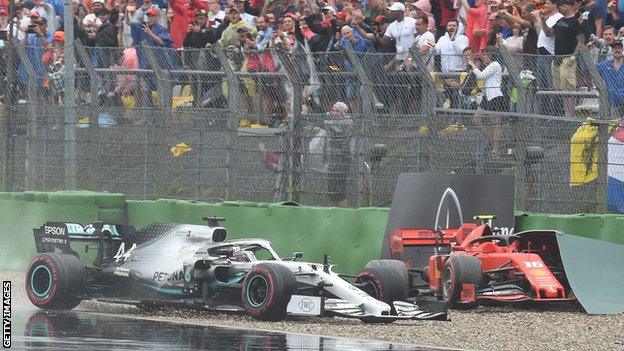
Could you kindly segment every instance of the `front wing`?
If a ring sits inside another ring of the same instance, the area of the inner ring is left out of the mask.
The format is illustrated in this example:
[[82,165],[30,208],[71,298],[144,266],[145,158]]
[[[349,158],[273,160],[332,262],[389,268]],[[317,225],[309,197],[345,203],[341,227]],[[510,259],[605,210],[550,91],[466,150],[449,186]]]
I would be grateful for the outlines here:
[[403,320],[448,320],[447,307],[445,303],[438,301],[431,301],[423,302],[419,305],[413,302],[395,301],[393,304],[396,315],[378,315],[368,314],[359,306],[342,299],[293,295],[288,305],[287,310],[289,314],[303,316],[336,316],[348,318],[354,318],[369,322],[377,322]]

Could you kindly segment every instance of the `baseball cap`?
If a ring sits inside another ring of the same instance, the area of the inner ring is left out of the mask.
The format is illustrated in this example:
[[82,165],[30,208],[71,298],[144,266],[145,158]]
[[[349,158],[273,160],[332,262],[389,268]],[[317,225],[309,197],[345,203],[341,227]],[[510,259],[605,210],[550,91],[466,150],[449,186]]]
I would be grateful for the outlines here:
[[35,10],[31,10],[29,16],[29,17],[34,18],[40,18],[41,16],[39,12]]
[[83,25],[86,26],[94,26],[98,27],[102,25],[102,23],[100,19],[94,14],[87,14],[83,19]]
[[388,10],[391,11],[405,11],[405,5],[402,3],[398,2],[394,2],[391,6],[388,7]]
[[244,27],[240,27],[237,29],[237,33],[248,33],[249,31],[249,29],[243,26]]
[[196,18],[198,16],[208,17],[208,12],[206,10],[202,9],[196,12],[198,13],[195,14]]
[[154,16],[158,16],[160,14],[160,10],[154,7],[153,7],[149,9],[144,13],[147,15]]
[[64,42],[65,36],[63,31],[56,31],[53,36],[53,41],[56,42]]
[[330,11],[334,14],[332,15],[336,15],[336,9],[332,6],[328,5],[322,8],[323,11]]
[[104,6],[105,2],[104,0],[92,0],[92,4],[97,3],[103,4]]
[[342,12],[338,12],[336,15],[337,18],[343,21],[346,20],[346,19],[348,15],[346,11],[340,11]]
[[0,10],[0,15],[8,16],[9,14],[7,10],[3,8],[1,9]]
[[232,6],[229,8],[231,13],[233,10],[234,12],[239,13],[241,12],[235,7],[237,6]]

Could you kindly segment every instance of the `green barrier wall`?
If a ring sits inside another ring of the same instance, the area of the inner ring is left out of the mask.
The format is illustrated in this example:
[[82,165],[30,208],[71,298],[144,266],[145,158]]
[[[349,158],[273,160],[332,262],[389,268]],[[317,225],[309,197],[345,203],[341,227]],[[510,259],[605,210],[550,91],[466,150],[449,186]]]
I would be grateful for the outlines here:
[[0,269],[24,269],[36,252],[32,229],[40,227],[46,220],[55,221],[71,221],[85,224],[96,220],[109,221],[126,220],[126,197],[122,194],[98,193],[86,191],[66,191],[50,193],[33,191],[20,193],[0,193]]
[[[228,219],[222,224],[229,230],[230,238],[259,237],[271,240],[277,251],[286,258],[294,251],[304,251],[304,260],[321,262],[325,252],[332,257],[332,262],[339,266],[336,271],[353,274],[360,270],[367,261],[379,257],[389,209],[385,208],[370,208],[350,209],[243,202],[228,202],[214,204],[175,200],[141,201],[127,201],[123,194],[98,193],[81,191],[64,191],[52,193],[34,192],[12,193],[0,193],[0,239],[0,269],[23,269],[35,253],[32,228],[38,227],[47,220],[56,221],[72,221],[84,224],[97,220],[108,222],[122,222],[126,220],[138,228],[155,221],[202,224],[201,217],[209,215],[222,216]],[[516,231],[531,229],[554,229],[581,236],[624,244],[624,216],[614,215],[553,215],[529,213],[516,213]]]
[[293,251],[303,251],[305,261],[322,262],[324,252],[332,257],[332,263],[338,265],[335,271],[353,274],[362,269],[366,262],[379,256],[389,210],[385,208],[373,208],[347,209],[327,207],[290,206],[275,204],[240,202],[227,202],[219,204],[212,204],[170,200],[156,201],[128,201],[128,216],[136,227],[140,227],[155,221],[167,221],[184,223],[201,224],[201,217],[208,215],[224,216],[227,220],[221,224],[229,230],[229,238],[258,237],[269,239],[278,253],[284,257],[289,257]]
[[583,214],[563,215],[541,214],[535,213],[517,212],[515,218],[515,232],[534,229],[553,229],[578,236],[607,241],[624,245],[624,215],[602,214]]

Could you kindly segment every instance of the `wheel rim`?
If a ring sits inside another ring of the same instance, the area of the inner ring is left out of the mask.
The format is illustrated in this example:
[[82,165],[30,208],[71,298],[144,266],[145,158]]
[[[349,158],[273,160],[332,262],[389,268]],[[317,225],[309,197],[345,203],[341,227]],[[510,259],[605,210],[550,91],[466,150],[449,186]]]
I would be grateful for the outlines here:
[[360,289],[369,295],[377,299],[379,299],[379,292],[376,286],[372,281],[368,280],[364,280],[364,285]]
[[48,267],[42,265],[38,265],[33,271],[31,275],[30,283],[32,292],[38,297],[45,297],[49,293],[52,286],[52,275]]
[[449,266],[444,269],[443,280],[442,289],[443,293],[443,297],[446,299],[450,296],[450,292],[452,287],[452,271],[450,266]]
[[268,293],[269,287],[268,281],[263,276],[259,275],[254,275],[250,280],[248,284],[246,293],[248,302],[252,307],[256,308],[262,306],[266,301],[268,297]]

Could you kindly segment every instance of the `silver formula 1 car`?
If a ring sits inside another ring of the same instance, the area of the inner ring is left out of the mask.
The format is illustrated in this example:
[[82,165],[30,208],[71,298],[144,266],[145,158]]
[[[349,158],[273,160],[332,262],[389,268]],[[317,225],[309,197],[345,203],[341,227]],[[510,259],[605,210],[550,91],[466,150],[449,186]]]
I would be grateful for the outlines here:
[[218,311],[240,311],[260,320],[282,320],[288,315],[320,316],[329,315],[357,318],[367,322],[390,322],[403,319],[426,319],[447,320],[446,305],[436,301],[418,302],[408,301],[408,275],[403,265],[379,260],[370,262],[364,270],[354,277],[342,276],[334,272],[326,256],[324,264],[300,262],[301,253],[295,253],[288,259],[281,259],[267,240],[245,239],[226,241],[227,230],[219,225],[220,217],[204,217],[209,225],[196,225],[165,223],[154,223],[137,231],[130,225],[108,225],[98,222],[84,226],[74,223],[48,222],[33,231],[38,254],[29,264],[26,277],[26,290],[31,303],[43,309],[72,309],[85,299],[96,299],[104,301],[147,305],[160,304],[179,304]]

